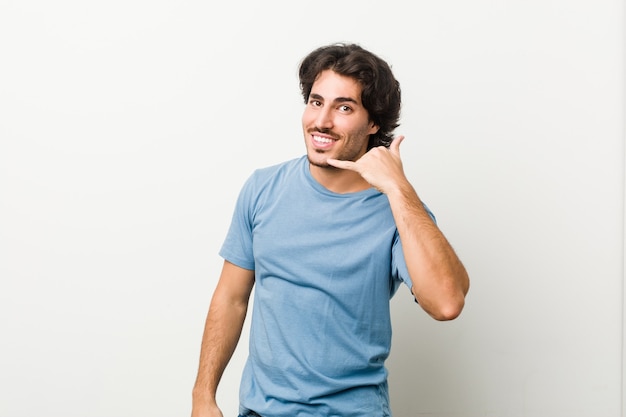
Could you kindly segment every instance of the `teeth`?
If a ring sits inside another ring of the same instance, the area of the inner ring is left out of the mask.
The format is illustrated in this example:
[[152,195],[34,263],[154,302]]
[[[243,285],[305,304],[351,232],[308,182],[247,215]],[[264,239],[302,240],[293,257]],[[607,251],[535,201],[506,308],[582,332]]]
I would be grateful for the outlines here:
[[313,138],[315,141],[323,143],[330,143],[334,141],[331,139],[326,138],[317,136],[314,135]]

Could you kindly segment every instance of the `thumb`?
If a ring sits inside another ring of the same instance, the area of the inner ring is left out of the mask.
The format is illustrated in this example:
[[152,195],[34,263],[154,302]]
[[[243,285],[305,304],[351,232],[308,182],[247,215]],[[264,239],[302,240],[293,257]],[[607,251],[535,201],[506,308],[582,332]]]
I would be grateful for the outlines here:
[[395,137],[391,143],[389,149],[393,152],[397,154],[399,154],[399,148],[401,143],[404,139],[405,137],[402,135]]

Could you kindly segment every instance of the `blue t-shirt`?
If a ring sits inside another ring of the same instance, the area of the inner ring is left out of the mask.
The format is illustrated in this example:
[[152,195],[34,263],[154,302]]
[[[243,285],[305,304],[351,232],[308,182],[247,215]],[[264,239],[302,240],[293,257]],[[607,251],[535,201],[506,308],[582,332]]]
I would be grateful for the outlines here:
[[354,193],[338,194],[327,190],[310,175],[308,159],[304,156],[281,164],[255,171],[242,188],[228,233],[220,253],[223,258],[238,266],[255,271],[255,284],[249,352],[240,387],[240,414],[252,410],[265,417],[337,416],[346,417],[390,416],[386,369],[384,363],[390,351],[391,327],[389,301],[402,281],[411,286],[398,234],[387,197],[373,188]]

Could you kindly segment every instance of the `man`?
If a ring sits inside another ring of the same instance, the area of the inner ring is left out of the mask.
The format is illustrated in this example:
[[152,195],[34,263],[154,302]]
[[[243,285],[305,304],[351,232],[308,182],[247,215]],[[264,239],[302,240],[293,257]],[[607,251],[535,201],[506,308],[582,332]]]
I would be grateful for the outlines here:
[[436,320],[450,320],[460,315],[470,283],[465,269],[404,174],[399,149],[403,136],[393,138],[392,132],[398,125],[401,101],[399,85],[386,61],[355,44],[333,44],[314,50],[302,61],[299,72],[300,85],[306,105],[302,122],[307,155],[254,172],[241,191],[228,234],[220,252],[225,262],[211,302],[203,337],[198,374],[193,393],[192,417],[223,417],[215,399],[218,383],[239,339],[252,289],[255,285],[249,352],[241,382],[239,412],[241,416],[285,417],[308,416],[390,416],[385,361],[390,351],[391,335],[389,300],[404,281],[421,307]]

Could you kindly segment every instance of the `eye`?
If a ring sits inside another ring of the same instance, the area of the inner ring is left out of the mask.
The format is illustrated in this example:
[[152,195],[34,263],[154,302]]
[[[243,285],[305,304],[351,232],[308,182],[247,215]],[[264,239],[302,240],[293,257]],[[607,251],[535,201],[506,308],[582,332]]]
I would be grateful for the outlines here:
[[312,99],[309,100],[309,105],[313,106],[314,107],[320,107],[322,104],[320,100]]
[[350,106],[346,105],[341,105],[340,107],[339,105],[339,110],[342,112],[346,113],[351,111],[353,109]]

